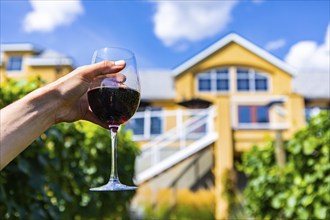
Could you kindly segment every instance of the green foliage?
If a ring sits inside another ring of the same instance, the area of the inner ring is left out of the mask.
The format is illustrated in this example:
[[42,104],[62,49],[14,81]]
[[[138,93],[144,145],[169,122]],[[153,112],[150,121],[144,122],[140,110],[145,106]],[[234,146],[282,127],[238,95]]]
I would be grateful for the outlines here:
[[16,80],[8,79],[5,81],[1,83],[0,92],[0,109],[6,106],[20,98],[21,98],[28,93],[36,89],[45,83],[41,80],[42,79],[38,77],[33,79],[17,81]]
[[329,112],[324,111],[320,114],[311,120],[308,126],[294,135],[294,137],[285,144],[287,157],[287,163],[284,168],[280,168],[275,164],[274,151],[274,147],[272,143],[261,149],[254,147],[252,151],[244,154],[242,158],[242,163],[237,167],[246,173],[249,179],[248,184],[244,192],[245,202],[245,207],[248,214],[258,219],[330,219],[330,163],[329,159],[330,151],[330,127]]
[[[79,122],[75,123],[62,123],[52,127],[43,134],[12,162],[0,172],[0,215],[2,219],[129,219],[128,205],[135,192],[90,192],[88,188],[102,185],[107,181],[110,174],[110,136],[107,130],[87,122]],[[118,170],[122,183],[131,184],[134,173],[134,164],[138,149],[136,145],[132,140],[132,134],[121,129],[118,142]],[[1,88],[1,106],[7,104],[20,97],[31,89],[37,88],[38,84],[30,84],[28,89],[25,84],[10,81],[10,90],[5,86]]]
[[156,195],[157,199],[155,203],[151,205],[150,200],[144,202],[144,214],[145,219],[184,220],[199,219],[204,220],[210,220],[215,219],[214,212],[214,191],[201,189],[195,192],[191,191],[188,189],[176,189],[164,188],[159,191]]

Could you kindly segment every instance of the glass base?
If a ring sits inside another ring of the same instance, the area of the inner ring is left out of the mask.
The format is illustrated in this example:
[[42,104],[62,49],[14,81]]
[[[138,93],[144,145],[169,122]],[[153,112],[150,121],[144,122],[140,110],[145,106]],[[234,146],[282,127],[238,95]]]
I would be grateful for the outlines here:
[[91,188],[90,191],[122,191],[135,190],[139,187],[133,186],[127,186],[123,184],[121,184],[119,180],[111,180],[106,184],[104,185],[99,187]]

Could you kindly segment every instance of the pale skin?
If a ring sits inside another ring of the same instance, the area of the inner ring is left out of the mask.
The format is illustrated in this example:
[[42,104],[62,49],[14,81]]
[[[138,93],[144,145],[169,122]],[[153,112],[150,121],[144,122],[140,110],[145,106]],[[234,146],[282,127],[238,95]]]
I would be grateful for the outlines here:
[[54,82],[38,89],[30,93],[21,99],[11,104],[0,110],[0,170],[2,169],[19,154],[25,149],[38,137],[51,126],[61,122],[72,122],[80,120],[86,120],[107,128],[107,125],[101,121],[93,114],[88,105],[87,94],[88,89],[93,80],[104,77],[111,77],[115,78],[120,82],[125,82],[125,77],[119,72],[126,66],[124,61],[104,61],[99,63],[83,66],[78,68]]

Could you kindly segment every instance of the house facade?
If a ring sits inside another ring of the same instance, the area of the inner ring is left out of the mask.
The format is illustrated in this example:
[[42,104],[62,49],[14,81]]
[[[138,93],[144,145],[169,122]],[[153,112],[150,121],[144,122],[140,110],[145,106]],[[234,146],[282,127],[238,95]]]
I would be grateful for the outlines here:
[[39,76],[41,79],[47,83],[54,81],[64,75],[68,73],[74,69],[74,64],[72,59],[65,55],[49,50],[44,50],[39,48],[32,44],[26,43],[9,43],[7,44],[1,44],[0,71],[0,82],[3,82],[5,79],[10,78],[18,80],[23,79],[31,78]]
[[[270,140],[274,140],[276,135],[280,133],[283,139],[287,139],[296,131],[305,125],[304,110],[304,97],[294,91],[293,86],[294,71],[284,62],[240,36],[236,34],[229,34],[201,52],[192,57],[171,71],[159,70],[149,71],[141,71],[142,89],[147,91],[142,96],[140,111],[126,126],[133,130],[137,141],[141,143],[142,155],[137,159],[136,176],[136,182],[140,188],[142,197],[150,192],[155,192],[165,187],[188,188],[194,190],[201,188],[208,188],[214,191],[216,219],[225,219],[227,214],[227,205],[223,197],[223,179],[228,170],[233,170],[235,161],[239,159],[242,152],[249,150],[252,146],[257,145],[261,146]],[[214,184],[206,184],[210,181]]]

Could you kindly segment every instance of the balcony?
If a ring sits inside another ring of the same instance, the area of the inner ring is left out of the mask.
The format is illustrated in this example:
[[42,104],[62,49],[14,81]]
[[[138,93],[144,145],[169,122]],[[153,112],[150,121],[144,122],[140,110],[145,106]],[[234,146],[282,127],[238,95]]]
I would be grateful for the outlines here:
[[[215,108],[211,106],[211,107],[204,109],[184,110],[180,109],[176,110],[155,110],[157,111],[147,110],[142,112],[138,112],[130,121],[125,128],[137,131],[138,135],[134,135],[134,139],[138,141],[143,141],[144,143],[141,147],[141,154],[136,160],[136,183],[139,184],[149,180],[205,148],[209,146],[217,139],[218,135],[214,129]],[[152,125],[153,121],[157,126]],[[154,134],[159,132],[159,134]]]

